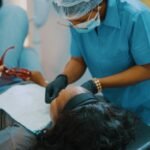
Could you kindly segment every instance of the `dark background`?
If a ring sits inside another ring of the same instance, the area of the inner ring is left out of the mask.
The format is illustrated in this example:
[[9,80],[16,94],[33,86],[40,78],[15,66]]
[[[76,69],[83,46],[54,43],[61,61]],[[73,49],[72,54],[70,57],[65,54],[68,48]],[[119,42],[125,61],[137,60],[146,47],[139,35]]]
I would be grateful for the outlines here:
[[1,7],[3,2],[1,1],[3,0],[0,0],[0,7]]

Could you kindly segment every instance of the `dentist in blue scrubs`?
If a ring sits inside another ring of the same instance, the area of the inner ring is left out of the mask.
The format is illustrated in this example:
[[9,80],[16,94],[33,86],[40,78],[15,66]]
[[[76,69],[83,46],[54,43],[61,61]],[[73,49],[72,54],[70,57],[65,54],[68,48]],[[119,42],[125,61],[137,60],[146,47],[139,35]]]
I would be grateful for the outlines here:
[[87,67],[92,75],[92,79],[82,84],[81,86],[93,92],[93,93],[102,92],[109,101],[121,107],[134,112],[145,124],[150,125],[150,53],[150,9],[140,2],[136,0],[60,0],[53,0],[53,5],[59,15],[61,15],[67,22],[66,24],[70,27],[71,41],[70,49],[71,57],[61,74],[56,77],[56,79],[49,84],[46,89],[46,102],[49,103],[59,94],[59,92],[69,84],[79,79],[84,73]]

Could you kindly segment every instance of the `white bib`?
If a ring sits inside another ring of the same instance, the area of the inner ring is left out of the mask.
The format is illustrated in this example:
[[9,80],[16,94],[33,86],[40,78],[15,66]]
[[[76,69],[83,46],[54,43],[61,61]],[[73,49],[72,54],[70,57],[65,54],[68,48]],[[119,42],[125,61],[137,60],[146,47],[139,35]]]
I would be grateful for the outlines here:
[[49,105],[44,103],[46,102],[44,101],[45,93],[45,88],[35,84],[27,84],[23,85],[15,85],[9,89],[5,92],[1,94],[0,95],[0,109],[2,109],[7,112],[10,116],[25,127],[33,132],[37,131],[35,130],[40,130],[44,128],[51,120],[49,114]]

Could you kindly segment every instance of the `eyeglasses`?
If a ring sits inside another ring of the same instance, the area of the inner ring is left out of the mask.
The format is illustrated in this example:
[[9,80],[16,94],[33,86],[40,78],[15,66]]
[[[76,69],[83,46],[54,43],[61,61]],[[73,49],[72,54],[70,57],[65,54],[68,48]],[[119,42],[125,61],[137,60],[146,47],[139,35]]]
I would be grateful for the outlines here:
[[[3,74],[3,78],[14,77],[18,77],[24,80],[28,80],[31,79],[31,71],[28,70],[23,68],[12,68],[10,69],[5,66],[4,67],[4,69],[0,76],[0,78]],[[2,57],[0,59],[0,65],[4,65],[4,61],[5,57],[7,52],[15,48],[15,46],[10,46],[12,47],[7,48],[2,55]]]
[[[12,46],[8,48],[4,51],[4,52],[0,58],[0,66],[3,65],[4,65],[4,59],[6,55],[6,53],[10,50],[14,49],[16,47]],[[7,71],[7,67],[4,66],[3,72],[0,72],[0,78],[6,69]]]
[[15,48],[15,46],[10,46],[12,47],[7,48],[2,55],[0,59],[0,65],[3,65],[5,56],[6,56],[6,53],[11,50]]

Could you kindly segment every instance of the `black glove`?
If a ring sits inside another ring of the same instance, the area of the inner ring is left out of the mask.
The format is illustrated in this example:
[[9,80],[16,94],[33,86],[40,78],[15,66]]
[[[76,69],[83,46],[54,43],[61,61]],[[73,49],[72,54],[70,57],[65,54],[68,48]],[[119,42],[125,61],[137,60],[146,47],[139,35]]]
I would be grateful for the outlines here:
[[81,85],[81,87],[85,88],[86,89],[94,94],[98,92],[97,86],[95,84],[93,80],[90,80],[86,82]]
[[46,86],[45,101],[47,103],[51,103],[53,99],[55,99],[58,95],[61,90],[65,88],[68,84],[68,80],[66,75],[60,74],[62,75],[57,76],[55,80],[48,84],[47,88]]

